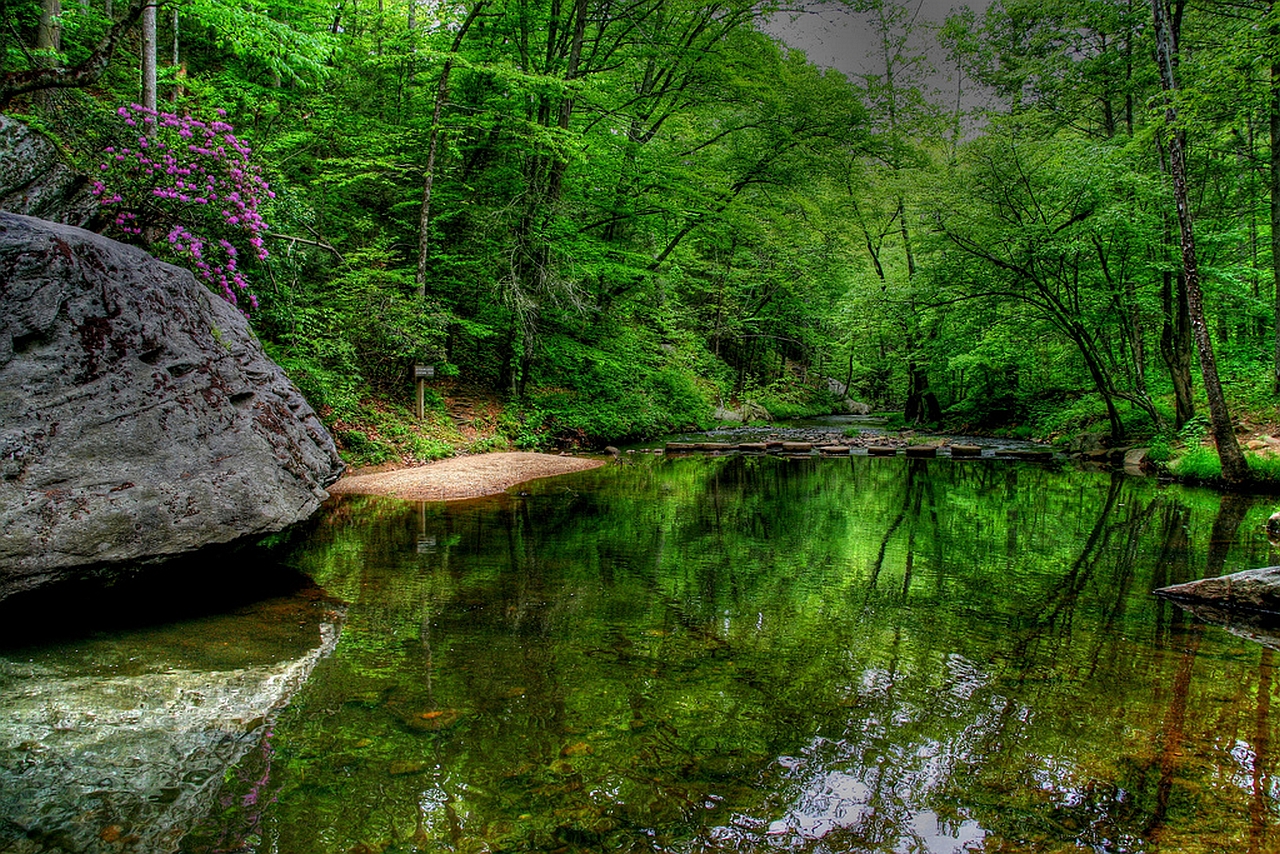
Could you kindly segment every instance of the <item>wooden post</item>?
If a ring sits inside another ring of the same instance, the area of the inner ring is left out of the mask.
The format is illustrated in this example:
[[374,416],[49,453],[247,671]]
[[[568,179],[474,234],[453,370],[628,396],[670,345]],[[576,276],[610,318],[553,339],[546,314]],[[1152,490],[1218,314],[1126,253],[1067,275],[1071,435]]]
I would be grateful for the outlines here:
[[414,370],[416,385],[416,418],[422,421],[425,417],[425,388],[426,380],[434,377],[435,370],[434,365],[430,365],[416,364]]

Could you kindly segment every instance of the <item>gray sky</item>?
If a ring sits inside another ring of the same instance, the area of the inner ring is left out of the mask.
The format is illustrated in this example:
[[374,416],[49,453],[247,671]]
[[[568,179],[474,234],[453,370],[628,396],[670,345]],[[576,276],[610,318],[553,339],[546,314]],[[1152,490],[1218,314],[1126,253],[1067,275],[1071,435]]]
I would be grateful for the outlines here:
[[[849,10],[842,2],[809,2],[808,11],[798,15],[781,14],[774,17],[765,30],[792,48],[803,50],[814,64],[839,70],[852,77],[879,71],[881,67],[877,40],[865,18]],[[904,0],[896,1],[913,11],[918,10],[920,20],[939,26],[953,9],[966,4],[980,16],[992,0]],[[939,77],[932,83],[943,87],[948,69],[942,67],[942,58],[932,31],[917,38],[915,47],[929,54],[939,69]]]

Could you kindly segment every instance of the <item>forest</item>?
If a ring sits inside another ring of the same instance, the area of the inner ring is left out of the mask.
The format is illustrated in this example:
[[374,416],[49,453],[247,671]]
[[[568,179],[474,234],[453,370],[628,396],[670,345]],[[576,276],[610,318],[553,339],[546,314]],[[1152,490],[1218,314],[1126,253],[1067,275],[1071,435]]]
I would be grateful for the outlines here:
[[[836,411],[850,397],[909,426],[1055,440],[1102,432],[1113,447],[1142,440],[1165,460],[1176,453],[1231,483],[1265,472],[1267,459],[1243,454],[1235,433],[1243,424],[1273,425],[1280,381],[1280,11],[1268,0],[998,0],[980,11],[957,5],[944,19],[930,0],[849,0],[804,6],[727,0],[192,0],[145,5],[141,0],[1,0],[0,110],[45,132],[94,183],[101,230],[187,267],[246,312],[256,333],[322,416],[352,462],[417,459],[507,447],[589,447],[712,425],[730,409],[786,418]],[[778,33],[808,14],[843,14],[868,37],[862,74],[821,67]],[[415,419],[413,365],[434,365],[423,421]],[[445,396],[495,402],[451,418]]]

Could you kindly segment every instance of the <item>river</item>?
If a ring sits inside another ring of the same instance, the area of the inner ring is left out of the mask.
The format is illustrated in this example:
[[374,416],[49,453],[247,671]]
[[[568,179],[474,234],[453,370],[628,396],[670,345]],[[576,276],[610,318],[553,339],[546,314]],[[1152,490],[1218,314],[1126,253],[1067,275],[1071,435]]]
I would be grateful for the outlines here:
[[0,660],[0,851],[242,851],[302,854],[432,851],[653,852],[1263,852],[1280,845],[1275,654],[1270,647],[1194,618],[1150,592],[1163,585],[1279,562],[1262,529],[1271,504],[1111,473],[987,459],[700,457],[670,459],[637,453],[602,469],[529,484],[504,497],[444,505],[369,498],[332,499],[312,522],[237,557],[233,586],[271,578],[267,596],[218,601],[198,573],[171,595],[198,600],[180,620],[115,619],[141,587],[28,609],[26,629],[4,633]]

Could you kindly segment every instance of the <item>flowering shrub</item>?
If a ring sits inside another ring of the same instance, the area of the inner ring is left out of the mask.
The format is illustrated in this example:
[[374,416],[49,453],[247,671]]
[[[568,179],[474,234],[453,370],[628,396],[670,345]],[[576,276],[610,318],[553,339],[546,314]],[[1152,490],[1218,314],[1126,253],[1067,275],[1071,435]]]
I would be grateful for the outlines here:
[[269,256],[262,241],[267,228],[258,207],[274,196],[256,164],[250,162],[251,148],[234,135],[234,128],[223,120],[226,111],[218,110],[219,119],[207,123],[188,116],[159,112],[135,104],[116,110],[127,128],[130,141],[137,132],[136,145],[106,148],[93,189],[106,209],[115,211],[114,226],[124,234],[143,238],[161,254],[184,265],[235,306],[243,296],[253,308],[258,307],[242,265],[245,254],[262,262]]

